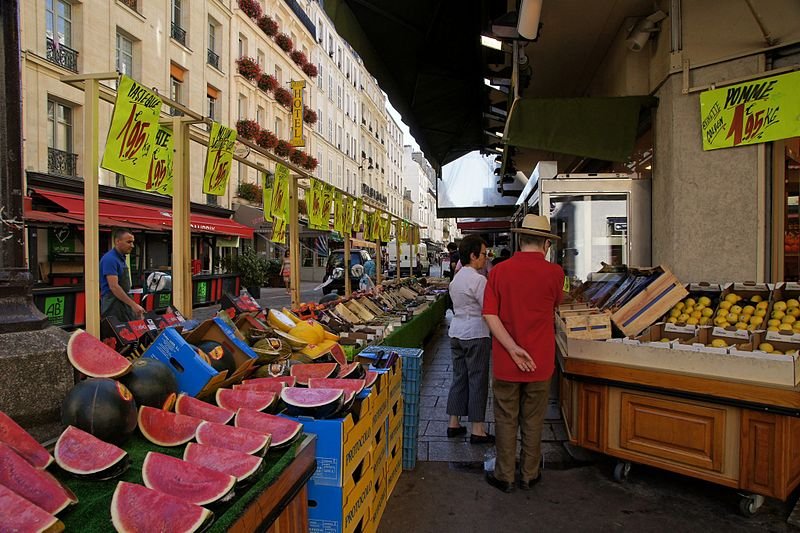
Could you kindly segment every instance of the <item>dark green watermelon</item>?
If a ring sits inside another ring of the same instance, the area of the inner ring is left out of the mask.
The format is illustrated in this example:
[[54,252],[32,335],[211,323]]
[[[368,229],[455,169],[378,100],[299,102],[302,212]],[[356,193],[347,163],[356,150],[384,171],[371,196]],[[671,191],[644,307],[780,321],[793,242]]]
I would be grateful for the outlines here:
[[101,440],[118,444],[125,441],[137,427],[137,411],[136,404],[131,393],[123,384],[108,378],[89,378],[78,383],[72,388],[65,398],[62,404],[62,423],[67,426],[71,425],[89,433]]
[[171,394],[177,393],[178,387],[176,378],[169,366],[159,360],[143,357],[133,362],[131,371],[118,380],[124,384],[133,395],[138,406],[146,405],[151,407],[162,408]]

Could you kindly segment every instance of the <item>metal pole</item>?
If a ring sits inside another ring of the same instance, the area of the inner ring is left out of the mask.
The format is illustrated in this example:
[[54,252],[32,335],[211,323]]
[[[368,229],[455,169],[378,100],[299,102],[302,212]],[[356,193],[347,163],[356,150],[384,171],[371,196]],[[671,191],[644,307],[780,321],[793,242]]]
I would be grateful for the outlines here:
[[85,275],[84,280],[86,299],[86,331],[95,337],[100,338],[100,303],[99,252],[100,248],[99,237],[99,143],[98,139],[99,89],[99,79],[87,79],[85,82],[84,97],[84,247]]
[[292,307],[297,308],[301,305],[300,294],[300,253],[299,216],[298,179],[295,174],[291,174],[289,181],[289,195],[290,209],[289,234],[290,266],[290,286]]
[[172,236],[173,303],[187,318],[191,318],[193,311],[191,260],[190,197],[189,132],[189,123],[182,117],[173,117],[172,124],[175,154],[173,161],[173,190],[172,215],[173,219]]

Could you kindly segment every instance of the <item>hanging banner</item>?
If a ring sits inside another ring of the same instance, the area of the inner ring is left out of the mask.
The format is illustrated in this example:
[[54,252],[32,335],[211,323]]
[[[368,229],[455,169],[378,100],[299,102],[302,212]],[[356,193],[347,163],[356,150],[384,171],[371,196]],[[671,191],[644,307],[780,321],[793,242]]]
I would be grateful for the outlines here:
[[708,150],[761,143],[781,139],[800,136],[800,100],[797,96],[800,92],[800,72],[793,72],[773,77],[760,79],[719,89],[707,91],[700,94],[701,130],[704,150]]
[[159,96],[127,76],[121,75],[119,81],[115,104],[101,165],[104,169],[121,174],[144,183],[148,180],[147,174],[151,153],[155,147],[156,136],[159,130],[158,125],[162,103]]
[[402,237],[402,233],[403,221],[400,219],[395,219],[394,222],[395,239],[399,241],[401,241]]
[[321,221],[327,228],[330,222],[330,217],[334,196],[334,192],[335,190],[332,185],[324,184],[323,191],[323,195],[321,215],[322,217]]
[[306,82],[302,80],[298,81],[291,81],[291,87],[293,95],[292,104],[292,123],[291,128],[292,136],[290,140],[290,144],[295,147],[305,147],[305,142],[303,132],[303,118],[304,113],[303,96],[303,92]]
[[381,237],[381,224],[382,218],[379,212],[373,212],[373,217],[371,221],[372,225],[372,240],[379,240]]
[[342,195],[338,190],[334,194],[334,230],[340,233],[344,233],[344,207]]
[[218,196],[222,196],[226,194],[231,165],[233,158],[233,152],[237,136],[237,130],[223,126],[217,122],[213,122],[209,138],[203,186],[203,193]]
[[387,242],[391,239],[392,219],[391,215],[389,214],[386,219],[383,219],[382,224],[381,241]]
[[351,235],[352,231],[353,221],[353,207],[355,200],[349,196],[345,196],[344,199],[345,208],[344,219],[344,233],[347,235]]
[[281,164],[277,164],[274,178],[272,202],[271,201],[272,214],[274,218],[286,221],[289,217],[289,186],[290,172],[288,168]]
[[361,227],[363,218],[363,199],[358,197],[355,201],[355,204],[353,208],[353,224],[352,222],[353,233],[358,233],[361,231]]
[[286,244],[286,241],[288,224],[285,220],[275,217],[273,219],[273,230],[272,235],[270,240],[274,243]]
[[157,134],[155,138],[155,148],[151,151],[151,155],[145,182],[130,176],[125,176],[125,186],[133,189],[157,193],[168,196],[172,196],[173,188],[173,143],[171,130],[159,124]]
[[264,217],[265,221],[271,221],[273,217],[272,212],[272,204],[274,180],[272,175],[266,172],[262,173],[262,197]]
[[364,240],[371,241],[373,240],[372,231],[372,220],[373,212],[363,212],[364,230]]

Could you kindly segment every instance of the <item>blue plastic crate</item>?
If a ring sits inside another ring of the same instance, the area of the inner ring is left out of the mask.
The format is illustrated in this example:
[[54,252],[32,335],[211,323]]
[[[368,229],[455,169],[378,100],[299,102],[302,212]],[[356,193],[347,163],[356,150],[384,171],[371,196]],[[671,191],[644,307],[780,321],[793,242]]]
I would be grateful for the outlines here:
[[417,428],[419,424],[419,415],[418,411],[414,412],[406,413],[404,409],[403,424],[404,428],[408,427],[412,427]]
[[416,445],[412,448],[407,448],[404,446],[402,453],[402,466],[404,470],[412,470],[415,468],[417,457],[417,450]]

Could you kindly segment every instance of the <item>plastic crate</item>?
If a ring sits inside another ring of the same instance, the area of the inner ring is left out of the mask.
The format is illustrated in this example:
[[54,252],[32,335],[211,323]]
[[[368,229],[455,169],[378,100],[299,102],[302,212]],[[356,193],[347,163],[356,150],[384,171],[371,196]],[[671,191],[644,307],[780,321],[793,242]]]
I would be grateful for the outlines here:
[[406,447],[404,443],[402,454],[402,466],[404,470],[412,470],[415,468],[417,457],[417,449],[416,444],[412,447]]

